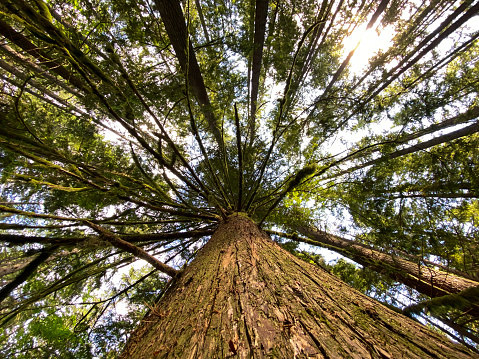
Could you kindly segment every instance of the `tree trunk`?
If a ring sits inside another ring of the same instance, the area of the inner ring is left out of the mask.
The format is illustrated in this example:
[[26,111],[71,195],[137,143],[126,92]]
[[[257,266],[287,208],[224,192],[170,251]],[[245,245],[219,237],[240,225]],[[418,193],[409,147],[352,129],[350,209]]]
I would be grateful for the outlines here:
[[209,241],[182,275],[175,279],[166,293],[145,318],[129,340],[120,358],[317,358],[470,358],[468,350],[453,343],[439,334],[383,306],[374,300],[354,290],[332,275],[293,256],[278,246],[248,218],[240,214],[234,214],[221,224]]
[[380,252],[369,247],[325,232],[319,231],[304,227],[297,227],[298,232],[313,240],[299,239],[300,241],[318,246],[324,245],[328,248],[339,253],[364,266],[388,276],[432,298],[450,294],[455,294],[474,287],[479,286],[479,282],[459,276],[449,272],[439,270],[429,267],[385,253]]
[[256,0],[255,13],[255,27],[253,47],[252,69],[251,92],[251,130],[250,128],[251,138],[255,138],[255,124],[257,105],[262,60],[263,55],[264,37],[266,29],[266,25],[268,9],[268,0]]
[[193,47],[189,40],[189,35],[184,16],[179,1],[159,0],[154,0],[159,11],[167,33],[173,47],[181,68],[183,72],[187,75],[188,84],[193,91],[218,145],[220,149],[224,147],[223,137],[221,131],[220,126],[215,116],[207,93],[206,88]]

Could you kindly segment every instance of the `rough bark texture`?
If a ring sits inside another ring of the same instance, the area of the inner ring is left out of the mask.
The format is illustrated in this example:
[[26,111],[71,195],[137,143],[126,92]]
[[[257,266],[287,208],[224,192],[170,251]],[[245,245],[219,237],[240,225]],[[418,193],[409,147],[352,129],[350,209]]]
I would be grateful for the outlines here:
[[175,280],[159,303],[153,308],[133,334],[120,358],[316,358],[470,358],[471,354],[465,348],[455,345],[444,337],[362,295],[325,271],[301,261],[279,247],[249,219],[237,213],[220,225],[211,239],[181,276]]

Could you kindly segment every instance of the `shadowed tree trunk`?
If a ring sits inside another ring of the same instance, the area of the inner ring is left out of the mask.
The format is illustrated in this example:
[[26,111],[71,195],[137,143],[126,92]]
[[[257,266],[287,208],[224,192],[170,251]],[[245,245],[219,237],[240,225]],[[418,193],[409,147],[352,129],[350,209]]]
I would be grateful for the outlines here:
[[444,337],[362,295],[322,269],[309,265],[280,248],[248,218],[236,213],[219,225],[214,235],[184,272],[174,280],[166,293],[145,318],[128,342],[121,358],[323,358],[469,358],[470,354],[465,348],[457,346]]

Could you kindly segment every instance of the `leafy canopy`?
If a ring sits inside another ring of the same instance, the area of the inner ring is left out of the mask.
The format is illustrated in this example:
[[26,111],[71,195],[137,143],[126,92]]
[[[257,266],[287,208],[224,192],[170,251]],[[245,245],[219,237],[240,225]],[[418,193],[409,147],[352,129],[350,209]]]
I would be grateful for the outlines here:
[[[156,270],[173,276],[192,259],[222,219],[232,212],[244,212],[264,228],[293,233],[296,227],[307,225],[342,234],[388,253],[406,253],[477,278],[478,274],[478,118],[479,32],[475,23],[479,6],[476,1],[304,1],[282,0],[265,1],[69,0],[4,0],[0,6],[0,150],[1,192],[0,313],[2,356],[41,357],[46,349],[58,357],[115,356],[117,340],[122,340],[149,304],[160,294],[167,277]],[[367,293],[388,299],[391,282],[341,262],[332,271]],[[345,49],[346,40],[363,28],[385,43],[362,68],[357,60],[369,46]],[[468,336],[459,331],[457,338],[477,339],[476,321],[456,315],[454,324],[467,325]],[[125,316],[112,310],[118,304],[135,313]],[[140,258],[149,262],[148,268],[131,267]],[[302,254],[305,259],[313,262],[315,254]]]

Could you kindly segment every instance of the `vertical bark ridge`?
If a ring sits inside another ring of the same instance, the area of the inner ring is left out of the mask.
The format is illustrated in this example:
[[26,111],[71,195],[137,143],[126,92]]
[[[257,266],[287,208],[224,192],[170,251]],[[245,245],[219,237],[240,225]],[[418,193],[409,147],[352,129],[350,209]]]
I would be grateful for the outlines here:
[[181,277],[172,285],[164,296],[133,334],[120,358],[306,358],[448,358],[467,358],[471,355],[466,349],[455,344],[410,319],[392,311],[374,300],[359,293],[325,271],[304,262],[285,251],[276,244],[249,219],[236,213],[219,225],[215,233]]

